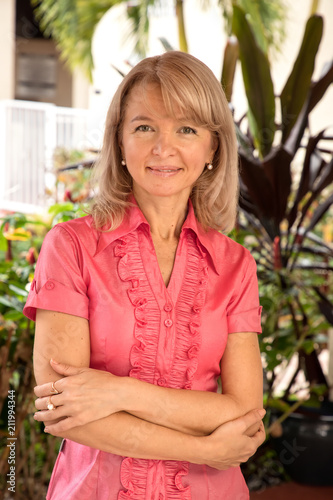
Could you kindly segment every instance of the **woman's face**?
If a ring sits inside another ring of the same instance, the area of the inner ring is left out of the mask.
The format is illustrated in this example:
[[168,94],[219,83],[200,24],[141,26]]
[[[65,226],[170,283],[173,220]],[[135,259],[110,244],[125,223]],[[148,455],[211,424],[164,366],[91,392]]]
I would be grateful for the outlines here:
[[136,196],[145,195],[164,197],[180,197],[187,200],[191,192],[192,187],[203,171],[206,163],[212,162],[215,150],[212,133],[206,129],[195,125],[191,120],[179,115],[176,119],[168,115],[163,102],[161,91],[159,85],[151,84],[146,87],[145,99],[141,88],[137,86],[132,89],[127,99],[124,120],[120,145],[127,168],[133,179],[133,191]]

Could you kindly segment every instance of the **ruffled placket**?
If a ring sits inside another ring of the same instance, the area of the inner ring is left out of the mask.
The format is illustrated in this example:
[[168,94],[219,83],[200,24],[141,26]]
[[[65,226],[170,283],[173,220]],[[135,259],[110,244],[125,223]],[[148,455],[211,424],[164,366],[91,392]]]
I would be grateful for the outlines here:
[[[187,256],[184,277],[175,308],[175,336],[173,362],[169,373],[162,373],[165,387],[191,389],[194,376],[198,366],[198,354],[201,346],[200,319],[205,300],[208,277],[208,269],[206,255],[192,230],[186,230],[182,236],[186,238]],[[159,342],[161,311],[154,295],[143,265],[137,233],[133,232],[118,240],[114,250],[115,256],[119,258],[117,269],[120,279],[128,283],[128,295],[135,316],[134,341],[130,354],[131,369],[129,375],[140,380],[161,385],[161,378],[156,369],[156,360]],[[191,500],[190,486],[183,486],[183,479],[188,474],[189,462],[136,459],[127,457],[122,460],[121,471],[121,483],[125,489],[119,492],[118,500]],[[150,439],[146,434],[142,439]]]

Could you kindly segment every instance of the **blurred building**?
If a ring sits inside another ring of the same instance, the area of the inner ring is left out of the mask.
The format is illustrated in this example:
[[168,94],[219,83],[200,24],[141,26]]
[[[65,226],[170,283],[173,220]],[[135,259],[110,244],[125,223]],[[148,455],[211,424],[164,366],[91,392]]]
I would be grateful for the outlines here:
[[0,210],[31,212],[42,209],[48,200],[46,194],[54,185],[54,176],[53,155],[56,148],[63,148],[69,150],[85,148],[84,139],[87,133],[90,82],[78,71],[71,73],[62,61],[52,39],[44,37],[34,16],[30,0],[0,0],[0,65],[1,69],[0,82]]
[[44,102],[53,103],[59,106],[85,108],[89,107],[89,82],[78,72],[71,74],[60,58],[54,42],[44,37],[34,16],[29,0],[1,0],[0,31],[0,60],[2,71],[0,82],[0,99],[18,99],[28,101]]

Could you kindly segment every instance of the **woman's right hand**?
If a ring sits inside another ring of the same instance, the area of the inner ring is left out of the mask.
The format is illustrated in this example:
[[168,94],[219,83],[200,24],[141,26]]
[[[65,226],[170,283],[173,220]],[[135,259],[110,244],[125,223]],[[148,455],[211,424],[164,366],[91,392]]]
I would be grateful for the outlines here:
[[[35,405],[38,411],[34,416],[35,420],[44,422],[45,432],[49,432],[54,435],[59,435],[73,428],[87,424],[123,410],[121,403],[123,398],[120,385],[123,378],[115,376],[108,372],[84,367],[77,367],[50,360],[51,366],[56,373],[63,376],[54,383],[49,382],[35,387],[34,391],[37,398]],[[54,407],[51,412],[47,407],[51,403]]]
[[[257,449],[265,440],[265,432],[262,420],[265,414],[265,410],[253,410],[245,415],[234,420],[225,423],[220,426],[211,434],[200,439],[204,439],[204,448],[206,456],[204,456],[202,462],[211,467],[220,470],[225,470],[231,467],[236,467],[245,462],[255,453]],[[254,434],[252,429],[257,429]]]

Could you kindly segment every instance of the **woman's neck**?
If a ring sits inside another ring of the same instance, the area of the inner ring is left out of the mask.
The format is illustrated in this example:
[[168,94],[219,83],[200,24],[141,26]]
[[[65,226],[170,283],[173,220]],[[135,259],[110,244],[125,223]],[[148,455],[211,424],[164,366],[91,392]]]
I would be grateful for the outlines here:
[[188,197],[181,196],[173,197],[155,197],[148,194],[134,192],[134,196],[139,206],[150,226],[152,237],[165,241],[172,241],[179,238],[182,226],[186,218],[188,209]]

